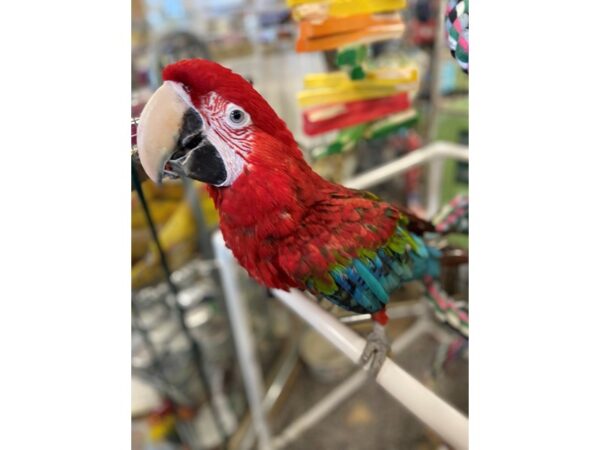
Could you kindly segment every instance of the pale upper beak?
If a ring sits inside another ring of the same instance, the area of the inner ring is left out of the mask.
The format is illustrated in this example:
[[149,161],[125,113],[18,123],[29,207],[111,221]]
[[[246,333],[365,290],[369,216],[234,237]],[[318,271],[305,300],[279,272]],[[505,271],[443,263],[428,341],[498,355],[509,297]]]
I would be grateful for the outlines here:
[[137,143],[140,162],[148,177],[159,184],[165,174],[174,177],[182,175],[219,186],[226,178],[226,170],[221,158],[216,149],[202,134],[203,121],[181,84],[167,80],[152,96],[142,111],[137,132]]

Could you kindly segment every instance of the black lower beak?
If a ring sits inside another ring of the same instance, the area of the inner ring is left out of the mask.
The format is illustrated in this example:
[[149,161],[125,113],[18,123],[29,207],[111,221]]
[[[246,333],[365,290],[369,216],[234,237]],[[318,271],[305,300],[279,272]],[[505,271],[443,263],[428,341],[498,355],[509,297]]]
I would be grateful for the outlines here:
[[202,132],[202,119],[195,110],[189,109],[185,114],[175,152],[171,156],[165,168],[167,171],[171,172],[214,185],[221,185],[227,178],[227,172],[223,161],[218,151],[206,138]]

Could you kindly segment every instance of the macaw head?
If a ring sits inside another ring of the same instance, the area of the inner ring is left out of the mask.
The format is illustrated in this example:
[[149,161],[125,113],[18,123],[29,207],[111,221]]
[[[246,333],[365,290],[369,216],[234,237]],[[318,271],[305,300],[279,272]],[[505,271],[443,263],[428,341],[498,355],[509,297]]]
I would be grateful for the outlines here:
[[163,72],[163,84],[152,96],[142,112],[138,127],[137,142],[140,161],[148,176],[155,182],[160,182],[163,176],[186,176],[219,187],[231,186],[244,171],[248,172],[259,159],[265,160],[262,148],[275,149],[279,152],[286,152],[302,157],[290,131],[260,94],[241,76],[214,62],[200,59],[179,61],[166,67]]

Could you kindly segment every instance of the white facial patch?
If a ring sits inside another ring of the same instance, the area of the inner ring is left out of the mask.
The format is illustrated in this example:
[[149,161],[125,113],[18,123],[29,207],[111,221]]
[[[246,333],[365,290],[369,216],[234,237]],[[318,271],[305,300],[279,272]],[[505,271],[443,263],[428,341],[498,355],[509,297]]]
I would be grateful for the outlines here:
[[226,180],[218,186],[220,187],[229,186],[233,183],[242,172],[245,162],[210,126],[205,131],[206,136],[210,142],[214,145],[223,161],[226,170],[227,176]]
[[215,92],[211,92],[201,99],[199,112],[204,122],[204,132],[208,140],[214,145],[223,161],[227,174],[227,179],[218,187],[229,186],[234,183],[243,170],[246,164],[246,157],[252,149],[253,137],[253,130],[251,117],[240,107],[224,99]]

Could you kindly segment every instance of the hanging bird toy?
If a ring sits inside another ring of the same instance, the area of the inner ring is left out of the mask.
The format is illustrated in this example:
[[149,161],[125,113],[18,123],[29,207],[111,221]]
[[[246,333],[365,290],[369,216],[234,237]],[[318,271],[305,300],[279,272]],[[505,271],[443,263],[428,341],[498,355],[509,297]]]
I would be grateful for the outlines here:
[[446,27],[446,32],[449,46],[452,54],[463,71],[468,74],[469,70],[469,0],[449,0],[446,11],[445,23]]
[[164,177],[186,176],[206,183],[220,217],[220,226],[225,242],[239,262],[253,278],[269,288],[306,290],[349,311],[372,314],[375,329],[368,337],[362,361],[374,374],[380,369],[389,348],[383,329],[387,321],[386,308],[391,292],[410,280],[421,280],[433,289],[439,274],[439,251],[425,243],[422,234],[435,228],[402,207],[387,203],[370,193],[346,188],[323,179],[308,165],[288,128],[266,101],[243,77],[212,61],[195,59],[181,61],[167,66],[163,72],[164,83],[152,96],[141,115],[138,131],[138,148],[140,161],[148,176],[156,183]]

